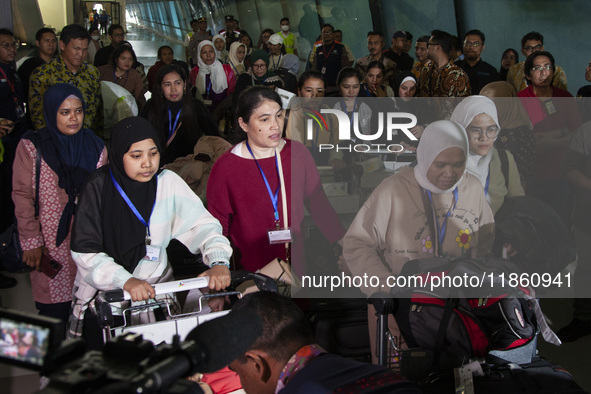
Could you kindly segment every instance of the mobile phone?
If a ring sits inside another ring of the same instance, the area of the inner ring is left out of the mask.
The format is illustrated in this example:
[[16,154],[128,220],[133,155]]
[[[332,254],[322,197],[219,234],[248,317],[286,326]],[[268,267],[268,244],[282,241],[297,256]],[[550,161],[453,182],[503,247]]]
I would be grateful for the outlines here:
[[55,277],[62,268],[62,264],[56,261],[51,259],[48,255],[44,253],[41,260],[40,267],[40,271],[52,279]]

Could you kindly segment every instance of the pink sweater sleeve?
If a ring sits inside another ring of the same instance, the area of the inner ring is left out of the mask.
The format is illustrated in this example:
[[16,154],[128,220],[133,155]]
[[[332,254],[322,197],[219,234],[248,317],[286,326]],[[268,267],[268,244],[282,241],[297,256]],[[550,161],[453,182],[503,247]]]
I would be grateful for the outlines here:
[[19,142],[13,166],[13,185],[12,198],[15,205],[15,215],[17,219],[21,245],[24,250],[28,250],[43,246],[44,242],[41,233],[39,221],[35,218],[34,205],[35,191],[34,187],[35,173],[35,161],[37,153],[33,143],[28,140],[24,139]]

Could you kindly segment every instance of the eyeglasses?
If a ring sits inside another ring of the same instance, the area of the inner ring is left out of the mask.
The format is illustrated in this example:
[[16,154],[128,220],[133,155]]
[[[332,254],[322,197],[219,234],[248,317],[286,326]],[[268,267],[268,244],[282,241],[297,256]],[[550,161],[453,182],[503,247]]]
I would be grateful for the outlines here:
[[465,41],[464,43],[464,47],[472,47],[476,48],[483,44],[481,43],[483,42],[474,41],[476,42],[469,41]]
[[500,131],[500,129],[496,126],[492,126],[483,131],[483,129],[476,127],[469,127],[468,126],[467,131],[471,139],[476,140],[480,139],[481,135],[485,134],[488,139],[495,139]]
[[113,37],[123,37],[127,34],[125,33],[115,33],[114,32]]
[[549,71],[553,69],[553,66],[550,64],[545,64],[547,65],[542,65],[534,66],[532,67],[532,71],[542,72],[544,70]]
[[256,65],[258,64],[253,64],[252,67],[258,69],[266,68],[267,66],[266,64],[262,64]]
[[528,52],[537,51],[541,50],[543,46],[542,44],[538,44],[534,46],[528,46],[523,48],[524,50]]
[[437,43],[428,42],[427,45],[428,46],[437,45],[441,45]]
[[0,44],[0,47],[7,51],[11,49],[18,49],[19,47],[19,43],[15,42],[11,43],[13,44],[8,43]]

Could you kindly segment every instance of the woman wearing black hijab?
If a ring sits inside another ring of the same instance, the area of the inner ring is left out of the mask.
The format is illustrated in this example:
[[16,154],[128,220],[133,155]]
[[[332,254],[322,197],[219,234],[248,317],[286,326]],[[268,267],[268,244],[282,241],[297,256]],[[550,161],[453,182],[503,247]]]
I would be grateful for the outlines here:
[[159,169],[161,147],[156,131],[146,119],[132,116],[119,122],[114,128],[111,138],[110,163],[91,175],[80,197],[78,216],[73,224],[72,255],[78,267],[69,336],[91,335],[82,325],[86,309],[98,290],[122,289],[130,293],[132,301],[141,301],[156,298],[151,284],[172,280],[172,269],[167,259],[166,248],[173,237],[178,240],[194,253],[200,250],[206,264],[213,267],[203,274],[210,277],[210,288],[219,290],[228,286],[230,282],[229,263],[231,248],[218,221],[210,215],[201,202],[182,179],[171,171]]
[[[34,270],[31,275],[33,298],[41,315],[50,316],[67,322],[72,297],[71,292],[76,272],[76,266],[70,255],[70,228],[78,196],[87,177],[106,162],[107,153],[103,142],[90,130],[83,127],[85,105],[80,90],[72,85],[61,83],[52,86],[45,92],[43,105],[46,127],[35,132],[30,130],[23,137],[18,146],[13,168],[13,197],[24,261]],[[43,254],[62,265],[61,270],[52,278],[40,271]],[[41,158],[40,164],[38,197],[36,197],[36,165],[37,155]],[[39,209],[37,217],[34,208],[36,198]]]

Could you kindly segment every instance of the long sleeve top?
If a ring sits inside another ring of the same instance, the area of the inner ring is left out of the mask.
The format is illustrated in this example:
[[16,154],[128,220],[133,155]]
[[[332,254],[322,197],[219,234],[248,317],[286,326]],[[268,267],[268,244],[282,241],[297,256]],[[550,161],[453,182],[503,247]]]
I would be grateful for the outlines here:
[[[49,278],[44,274],[36,271],[30,272],[34,300],[45,304],[71,301],[73,283],[76,273],[76,266],[70,255],[70,247],[71,231],[60,246],[56,247],[56,237],[60,218],[68,200],[68,196],[65,190],[59,187],[57,174],[41,159],[40,176],[39,205],[39,217],[35,219],[34,210],[36,171],[35,165],[37,153],[34,143],[27,139],[22,139],[18,146],[13,169],[13,198],[21,245],[23,250],[29,250],[44,246],[48,251],[51,258],[62,264],[62,268],[54,279]],[[105,164],[107,160],[107,151],[104,149],[97,163],[97,168]]]
[[[241,143],[231,151],[227,152],[215,163],[208,182],[207,191],[208,209],[222,224],[225,233],[230,239],[235,249],[238,268],[254,271],[261,268],[277,257],[286,259],[284,244],[269,245],[267,230],[275,228],[274,209],[263,179],[255,161],[240,155]],[[343,236],[344,231],[323,190],[315,164],[307,148],[299,142],[286,140],[286,144],[281,151],[281,155],[288,207],[288,219],[293,238],[292,251],[292,260],[296,266],[303,261],[302,223],[305,213],[304,206],[308,209],[312,218],[330,243],[337,241]],[[272,191],[277,189],[279,181],[274,157],[258,160]],[[283,203],[279,196],[278,207],[279,217],[283,228]]]
[[[343,255],[352,274],[361,276],[365,274],[380,277],[380,283],[387,287],[386,277],[398,274],[406,262],[414,259],[434,257],[436,234],[432,234],[428,222],[419,185],[414,176],[414,168],[408,167],[400,172],[384,180],[374,191],[359,211],[343,240]],[[494,238],[494,218],[479,180],[467,172],[458,187],[458,202],[453,205],[453,193],[432,194],[434,208],[440,224],[447,213],[451,213],[447,220],[445,235],[442,245],[442,252],[445,257],[480,257],[491,251]],[[379,289],[369,287],[360,289],[369,296]]]

